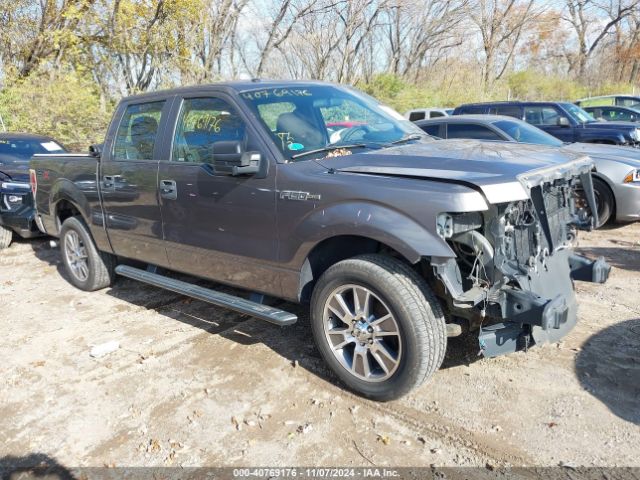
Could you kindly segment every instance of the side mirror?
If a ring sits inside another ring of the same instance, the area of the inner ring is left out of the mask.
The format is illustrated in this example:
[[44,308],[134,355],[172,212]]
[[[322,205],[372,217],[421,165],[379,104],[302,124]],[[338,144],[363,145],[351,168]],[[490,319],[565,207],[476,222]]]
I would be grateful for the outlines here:
[[260,152],[247,152],[243,151],[242,143],[238,141],[219,141],[213,143],[211,149],[215,171],[219,174],[225,174],[235,176],[255,174],[259,172],[262,159]]
[[561,127],[569,127],[570,125],[569,120],[565,117],[562,116],[558,118],[557,125]]
[[94,144],[90,145],[89,150],[90,155],[94,157],[99,158],[101,157],[103,148],[103,144]]

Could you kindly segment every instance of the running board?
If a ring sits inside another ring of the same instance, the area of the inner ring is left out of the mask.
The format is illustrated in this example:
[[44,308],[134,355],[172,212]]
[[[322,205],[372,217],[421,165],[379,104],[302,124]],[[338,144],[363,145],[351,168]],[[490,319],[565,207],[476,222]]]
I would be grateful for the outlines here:
[[265,305],[259,304],[246,299],[202,287],[154,273],[124,265],[118,265],[115,270],[117,274],[187,296],[258,318],[280,326],[288,326],[297,322],[297,316],[291,313]]

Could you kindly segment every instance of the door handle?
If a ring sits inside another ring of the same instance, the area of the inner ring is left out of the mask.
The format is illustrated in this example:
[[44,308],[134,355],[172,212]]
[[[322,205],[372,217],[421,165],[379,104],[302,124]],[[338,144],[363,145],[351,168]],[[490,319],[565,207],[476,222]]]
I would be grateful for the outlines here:
[[114,187],[114,177],[111,175],[104,175],[103,178],[103,188],[110,188]]
[[160,196],[166,199],[177,200],[177,188],[175,180],[160,180]]

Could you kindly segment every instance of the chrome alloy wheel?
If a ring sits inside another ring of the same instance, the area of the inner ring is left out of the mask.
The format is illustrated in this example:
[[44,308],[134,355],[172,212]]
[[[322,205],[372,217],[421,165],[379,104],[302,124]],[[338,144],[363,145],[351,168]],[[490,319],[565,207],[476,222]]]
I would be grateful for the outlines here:
[[353,375],[360,379],[371,382],[378,382],[386,380],[394,374],[400,363],[402,352],[402,342],[398,324],[388,306],[372,291],[360,285],[348,284],[339,287],[332,292],[325,303],[323,314],[323,323],[325,335],[332,352],[341,365]]
[[73,230],[69,230],[64,239],[64,253],[72,273],[78,280],[83,282],[87,280],[89,276],[88,256],[86,248],[78,233]]

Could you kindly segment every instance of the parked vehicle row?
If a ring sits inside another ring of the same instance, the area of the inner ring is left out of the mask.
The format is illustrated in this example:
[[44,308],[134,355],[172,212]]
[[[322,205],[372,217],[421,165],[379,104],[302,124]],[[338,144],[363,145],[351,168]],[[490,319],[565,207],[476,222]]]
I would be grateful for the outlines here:
[[[611,267],[601,258],[594,261],[574,253],[570,247],[578,229],[591,229],[598,217],[591,173],[595,165],[588,155],[541,146],[467,140],[436,140],[394,111],[351,88],[319,82],[282,82],[250,81],[184,88],[124,98],[116,110],[103,144],[85,155],[37,154],[31,160],[31,186],[35,196],[38,224],[45,233],[59,238],[64,267],[72,284],[86,291],[109,287],[117,274],[217,304],[285,327],[297,321],[296,315],[265,304],[264,295],[310,305],[311,335],[327,364],[350,389],[376,400],[396,399],[427,380],[443,362],[448,337],[474,332],[486,357],[504,354],[562,338],[578,321],[573,281],[606,282]],[[175,271],[241,288],[254,295],[233,296],[174,278]],[[130,258],[150,265],[145,271],[121,262]],[[580,188],[592,215],[575,203]]]
[[461,105],[455,109],[454,115],[469,114],[489,114],[510,116],[527,122],[565,142],[573,142],[596,143],[640,147],[640,129],[637,125],[627,122],[600,122],[596,120],[589,114],[574,104],[566,102],[492,102],[486,103]]

